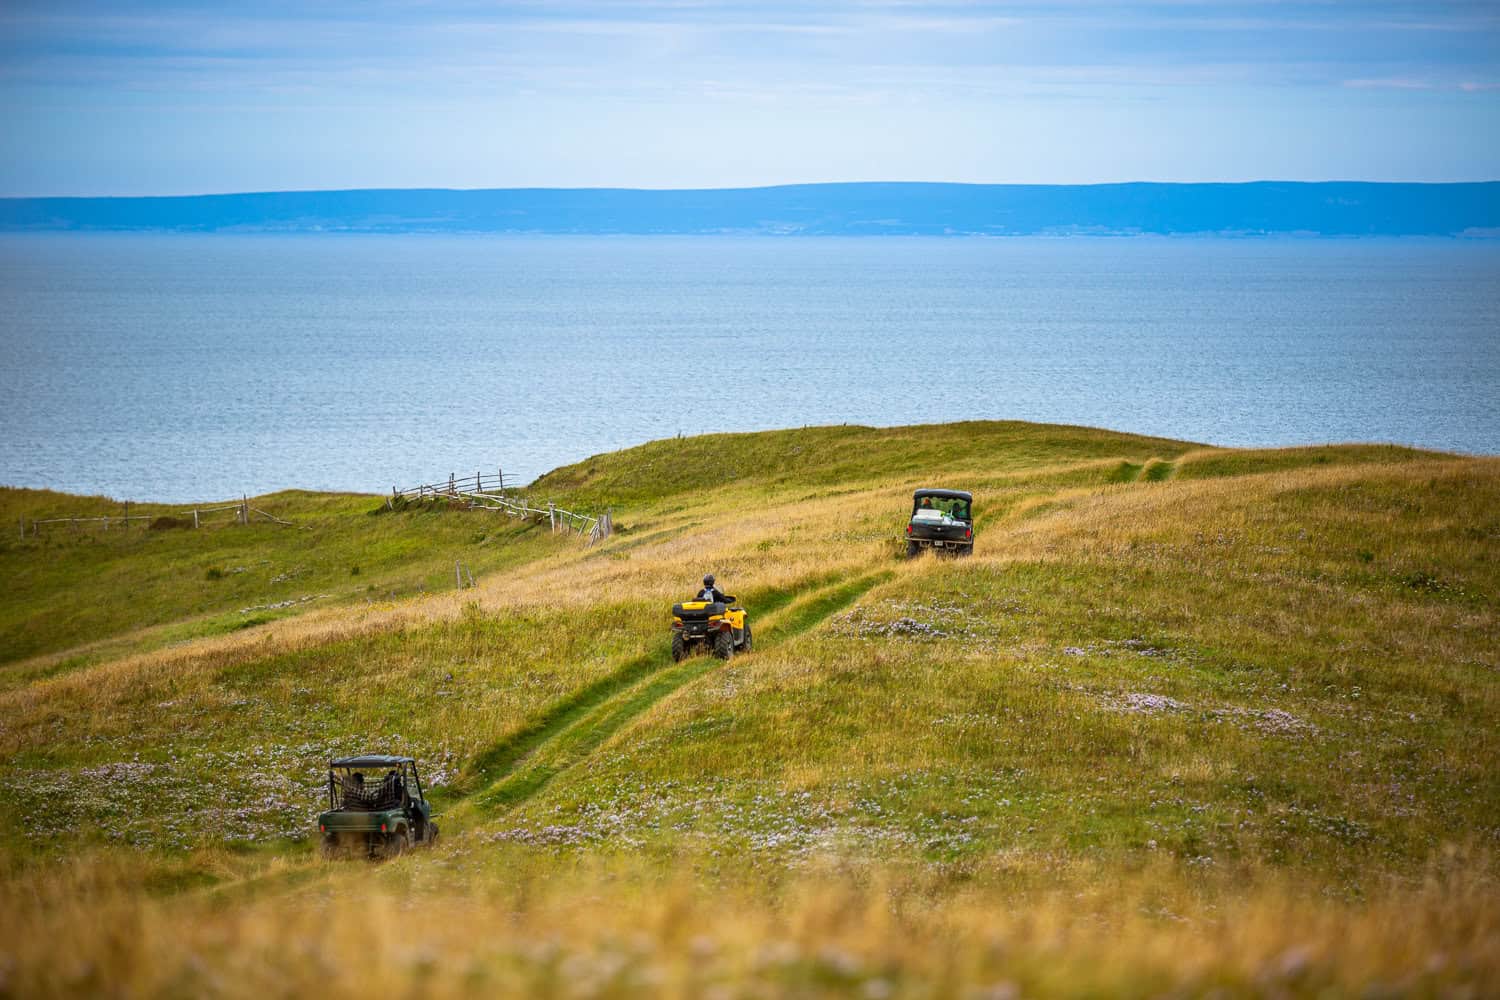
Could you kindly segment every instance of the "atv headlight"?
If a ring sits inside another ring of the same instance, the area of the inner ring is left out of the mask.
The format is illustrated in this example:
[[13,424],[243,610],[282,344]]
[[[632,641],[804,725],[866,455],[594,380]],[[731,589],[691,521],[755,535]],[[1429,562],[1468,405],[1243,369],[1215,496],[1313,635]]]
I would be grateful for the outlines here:
[[674,616],[672,619],[672,623],[673,627],[681,627],[683,623],[681,618]]

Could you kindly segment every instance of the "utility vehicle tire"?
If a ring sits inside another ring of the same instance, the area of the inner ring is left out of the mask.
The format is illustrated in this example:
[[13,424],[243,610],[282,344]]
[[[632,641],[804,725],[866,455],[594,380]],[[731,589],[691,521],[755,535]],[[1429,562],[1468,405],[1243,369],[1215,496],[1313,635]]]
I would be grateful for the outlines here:
[[962,557],[968,557],[973,555],[973,548],[972,543],[961,548],[958,553]]
[[437,824],[429,821],[427,824],[427,836],[426,843],[433,844],[437,842],[439,835],[439,828]]
[[673,662],[679,662],[684,659],[687,654],[686,644],[682,634],[679,632],[674,632],[671,641],[671,651]]
[[741,652],[750,652],[753,647],[753,639],[751,625],[747,617],[743,630],[743,639],[741,645]]
[[400,856],[406,849],[409,843],[409,835],[405,829],[386,835],[383,847],[382,856],[386,858],[394,858]]
[[337,858],[340,853],[340,847],[338,837],[336,834],[322,836],[319,850],[320,856],[326,860],[331,860]]
[[906,554],[907,558],[916,558],[920,553],[922,547],[916,541],[908,541],[906,544]]
[[717,633],[714,640],[713,649],[713,655],[722,660],[730,660],[734,654],[734,639],[731,631],[725,630]]

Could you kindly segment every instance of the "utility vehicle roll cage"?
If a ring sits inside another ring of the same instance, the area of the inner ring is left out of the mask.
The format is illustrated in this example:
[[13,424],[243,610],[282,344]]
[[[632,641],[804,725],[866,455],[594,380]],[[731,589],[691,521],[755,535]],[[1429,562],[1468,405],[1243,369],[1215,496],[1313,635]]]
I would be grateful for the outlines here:
[[382,755],[363,756],[331,759],[329,763],[328,782],[329,809],[368,812],[403,808],[412,796],[425,802],[425,796],[413,758]]
[[[919,489],[913,493],[913,517],[922,509],[933,509],[953,519],[972,522],[973,518],[972,502],[973,498],[971,493],[964,491],[944,489]],[[922,503],[925,499],[930,502],[928,508],[923,508]]]

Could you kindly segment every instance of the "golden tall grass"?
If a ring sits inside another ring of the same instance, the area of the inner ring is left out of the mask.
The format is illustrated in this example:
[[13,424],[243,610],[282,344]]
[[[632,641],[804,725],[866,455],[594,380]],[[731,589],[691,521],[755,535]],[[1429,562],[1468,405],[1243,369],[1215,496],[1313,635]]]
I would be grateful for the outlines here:
[[1041,889],[988,884],[989,875],[957,888],[926,872],[900,868],[851,869],[846,861],[828,857],[771,885],[683,868],[671,873],[622,859],[585,861],[561,871],[538,865],[464,874],[453,861],[412,860],[396,873],[335,873],[292,891],[228,900],[191,892],[164,899],[143,890],[129,861],[93,859],[11,879],[8,889],[5,992],[15,996],[361,996],[372,992],[440,997],[481,995],[625,997],[1159,995],[1491,995],[1500,985],[1500,923],[1487,861],[1457,853],[1437,860],[1414,885],[1387,888],[1358,903],[1313,897],[1269,872],[1247,886],[1212,876],[1187,882],[1166,863],[1126,873],[1058,858]]

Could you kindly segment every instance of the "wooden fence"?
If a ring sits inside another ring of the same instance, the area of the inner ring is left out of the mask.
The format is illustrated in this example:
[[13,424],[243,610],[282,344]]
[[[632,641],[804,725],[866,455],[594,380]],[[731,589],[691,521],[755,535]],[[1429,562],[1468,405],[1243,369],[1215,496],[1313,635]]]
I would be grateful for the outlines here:
[[398,501],[432,501],[463,502],[470,508],[498,511],[521,520],[546,519],[552,532],[586,535],[586,545],[592,545],[613,534],[612,510],[596,516],[566,510],[549,501],[545,508],[532,505],[530,501],[509,488],[515,477],[508,482],[503,469],[499,468],[491,475],[478,471],[471,477],[458,477],[452,473],[446,483],[423,484],[405,489],[394,487],[387,503],[393,508]]
[[423,500],[428,499],[455,498],[476,494],[494,493],[504,495],[511,486],[519,485],[516,476],[507,477],[502,468],[497,468],[496,473],[492,475],[478,471],[471,477],[458,478],[452,473],[446,483],[425,484],[403,489],[392,487],[392,500],[409,499]]
[[215,507],[185,509],[168,514],[133,515],[129,513],[130,503],[124,502],[124,513],[119,515],[95,515],[32,519],[19,518],[20,536],[24,540],[28,533],[40,536],[43,526],[66,525],[76,530],[97,525],[106,531],[116,526],[123,530],[128,530],[132,521],[152,522],[162,517],[173,517],[184,521],[191,518],[193,528],[200,528],[207,515],[233,510],[235,523],[248,524],[257,516],[273,523],[290,526],[291,522],[282,519],[248,504],[248,499],[243,496],[241,502]]

